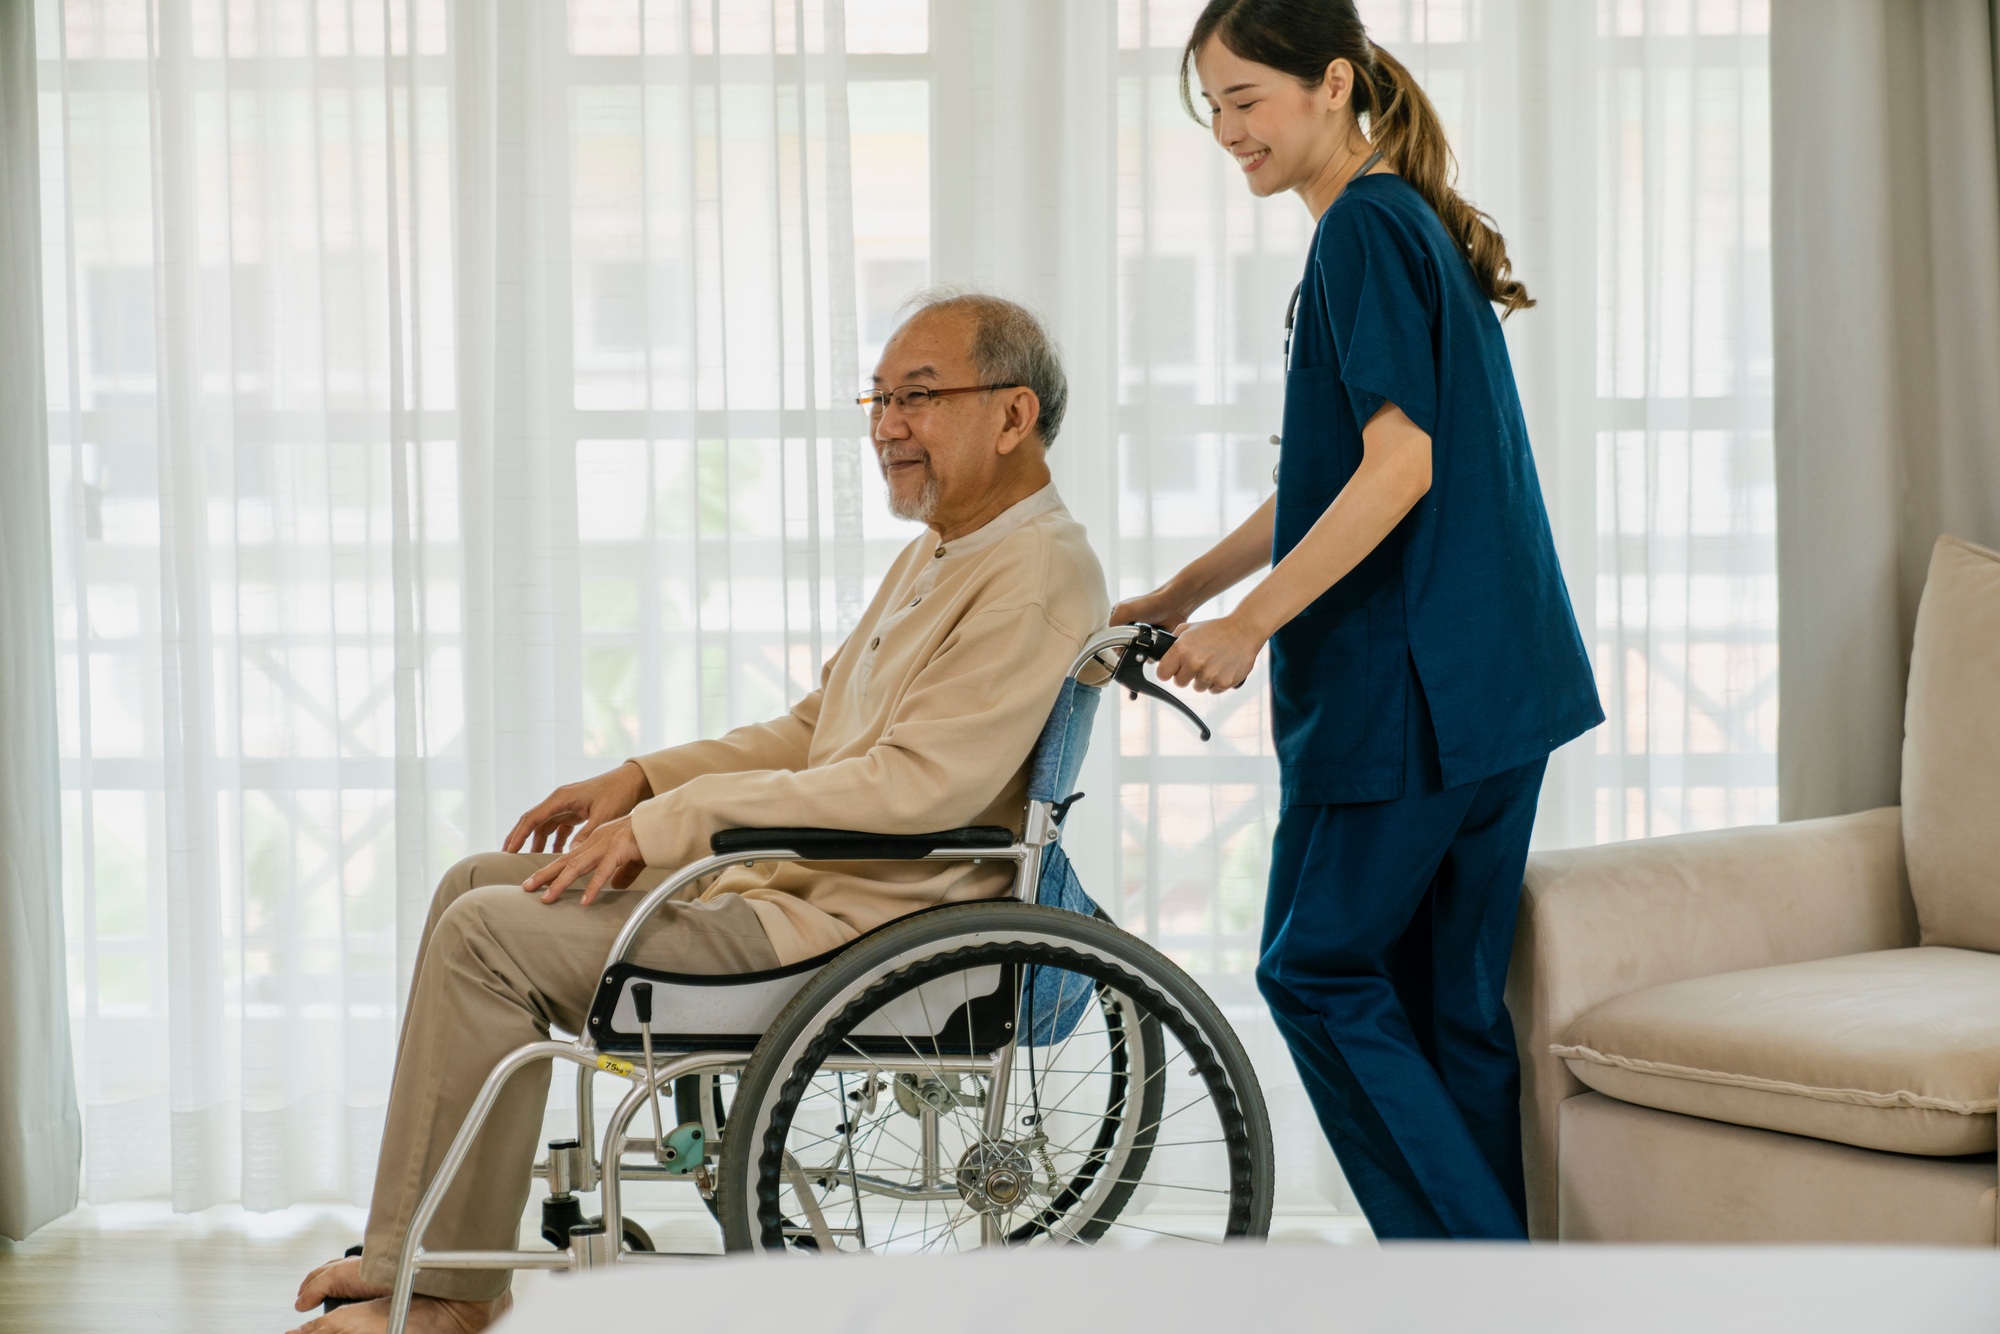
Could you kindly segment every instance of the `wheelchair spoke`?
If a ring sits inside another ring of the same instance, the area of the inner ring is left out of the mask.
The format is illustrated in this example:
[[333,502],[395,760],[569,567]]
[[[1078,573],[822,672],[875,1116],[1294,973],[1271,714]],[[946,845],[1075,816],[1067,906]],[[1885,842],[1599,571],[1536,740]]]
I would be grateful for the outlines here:
[[[1115,1106],[1108,1108],[1102,1119],[1111,1122],[1123,1122],[1126,1118],[1126,1110],[1133,1102],[1129,1093]],[[1148,1072],[1143,1083],[1164,1085],[1165,1070]],[[1150,1123],[1139,1124],[1136,1128],[1138,1132],[1150,1134],[1158,1128],[1158,1120]],[[1086,1127],[1065,1144],[1064,1148],[1071,1148],[1082,1133],[1088,1133],[1090,1127]]]
[[1142,1127],[1148,1131],[1156,1129],[1168,1121],[1206,1103],[1207,1098],[1196,1098],[1173,1111]]
[[[904,1045],[910,1049],[911,1054],[923,1068],[928,1077],[937,1080],[941,1085],[945,1082],[943,1074],[927,1061],[918,1047],[907,1035],[899,1035]],[[855,1054],[865,1056],[869,1055],[864,1052],[849,1039],[846,1044]]]
[[[1129,1090],[1115,1106],[1108,1108],[1102,1119],[1106,1121],[1121,1122],[1125,1119],[1125,1110],[1131,1103],[1131,1095]],[[1148,1071],[1143,1078],[1142,1083],[1149,1086],[1164,1081],[1166,1072],[1164,1067],[1158,1070]],[[1077,1139],[1095,1127],[1086,1126],[1062,1146],[1067,1150],[1073,1147]],[[1141,1127],[1142,1131],[1153,1127]]]
[[903,1235],[902,1240],[906,1245],[927,1238],[916,1249],[921,1252],[943,1244],[947,1239],[953,1237],[964,1225],[966,1212],[963,1207],[943,1206],[944,1219],[937,1223],[929,1223],[931,1203],[927,1202],[925,1208],[926,1225],[914,1232]]
[[[1081,1078],[1088,1078],[1096,1074],[1098,1070],[1111,1059],[1116,1051],[1108,1051],[1103,1059],[1090,1071],[1085,1073]],[[1070,1094],[1065,1093],[1062,1098],[1044,1110],[1045,1118],[1050,1112],[1061,1111]],[[1113,1108],[1105,1114],[1108,1118],[1116,1115],[1117,1109]],[[1121,1098],[1121,1102],[1125,1100]]]
[[1224,1245],[1222,1238],[1199,1237],[1165,1230],[1146,1227],[1121,1220],[1109,1220],[1108,1227],[1117,1229],[1138,1232],[1199,1244]]
[[1183,1191],[1222,1195],[1230,1194],[1226,1188],[1189,1185],[1162,1181],[1151,1178],[1127,1177],[1104,1178],[1109,1183],[1145,1184],[1155,1189]]
[[903,1215],[904,1209],[908,1201],[904,1200],[898,1200],[884,1240],[885,1249],[897,1237],[897,1229]]

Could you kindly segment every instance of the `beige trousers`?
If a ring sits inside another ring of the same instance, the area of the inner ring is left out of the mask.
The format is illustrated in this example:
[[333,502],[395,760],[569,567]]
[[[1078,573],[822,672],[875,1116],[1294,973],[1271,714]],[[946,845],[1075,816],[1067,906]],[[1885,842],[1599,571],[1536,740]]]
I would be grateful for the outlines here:
[[[384,1288],[392,1284],[408,1224],[488,1073],[514,1048],[547,1037],[551,1025],[579,1033],[612,941],[644,893],[665,879],[665,871],[648,871],[628,890],[607,892],[589,907],[580,905],[581,881],[553,905],[521,890],[521,882],[551,856],[489,853],[462,859],[440,880],[425,927],[400,1040],[364,1246],[363,1278]],[[511,1078],[424,1237],[425,1249],[514,1249],[527,1200],[551,1074],[550,1063],[537,1062]],[[753,909],[739,895],[663,904],[642,930],[631,958],[650,967],[686,973],[735,973],[775,967],[779,961]],[[508,1271],[425,1271],[415,1289],[425,1295],[465,1300],[494,1299],[509,1286]]]

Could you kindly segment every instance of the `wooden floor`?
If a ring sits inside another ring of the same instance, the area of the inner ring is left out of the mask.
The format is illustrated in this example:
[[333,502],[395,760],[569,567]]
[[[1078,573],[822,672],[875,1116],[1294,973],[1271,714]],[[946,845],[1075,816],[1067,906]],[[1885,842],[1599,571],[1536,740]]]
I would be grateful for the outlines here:
[[110,1334],[111,1330],[277,1334],[297,1322],[286,1320],[297,1284],[314,1263],[340,1253],[359,1238],[361,1210],[299,1209],[257,1216],[235,1208],[218,1208],[194,1215],[173,1215],[165,1205],[130,1204],[80,1209],[18,1243],[0,1242],[0,1334]]
[[[0,1334],[281,1334],[303,1320],[290,1309],[299,1281],[312,1267],[359,1241],[365,1216],[359,1208],[302,1206],[270,1214],[252,1214],[230,1205],[191,1215],[176,1215],[162,1202],[84,1207],[15,1244],[0,1239]],[[1369,1244],[1365,1222],[1335,1214],[1274,1219],[1273,1241],[1343,1245]],[[704,1215],[637,1213],[663,1251],[720,1252],[719,1238]],[[517,1293],[557,1279],[545,1273],[521,1273],[515,1280]]]
[[[174,1215],[165,1203],[84,1207],[15,1244],[0,1239],[0,1334],[110,1334],[134,1331],[163,1334],[281,1334],[307,1318],[291,1311],[296,1288],[307,1271],[360,1241],[365,1215],[359,1208],[303,1206],[268,1214],[252,1214],[230,1205],[191,1215]],[[545,1273],[519,1275],[516,1288],[549,1280]]]

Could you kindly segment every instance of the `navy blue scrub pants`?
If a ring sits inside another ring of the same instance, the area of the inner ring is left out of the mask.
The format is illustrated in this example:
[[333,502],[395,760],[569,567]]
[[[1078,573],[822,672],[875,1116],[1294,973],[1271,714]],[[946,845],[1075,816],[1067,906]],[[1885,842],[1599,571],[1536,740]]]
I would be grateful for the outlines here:
[[1546,759],[1448,790],[1438,781],[1435,740],[1415,682],[1405,796],[1380,803],[1288,807],[1282,811],[1275,840],[1258,978],[1337,1158],[1378,1239],[1525,1239],[1517,1052],[1503,994],[1528,846]]

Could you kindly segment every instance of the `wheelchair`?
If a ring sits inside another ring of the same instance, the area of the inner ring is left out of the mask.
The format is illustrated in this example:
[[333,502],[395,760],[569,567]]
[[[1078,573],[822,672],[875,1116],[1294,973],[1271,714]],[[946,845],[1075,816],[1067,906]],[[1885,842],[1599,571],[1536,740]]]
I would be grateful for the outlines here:
[[[1118,626],[1096,635],[1075,660],[1034,749],[1024,834],[982,826],[912,836],[789,827],[733,829],[714,835],[711,854],[650,891],[612,944],[582,1035],[523,1045],[491,1071],[411,1221],[392,1294],[391,1334],[403,1334],[417,1272],[427,1269],[580,1269],[661,1258],[620,1206],[628,1184],[667,1180],[697,1191],[721,1228],[725,1249],[773,1256],[944,1251],[986,1246],[1171,1244],[1265,1237],[1273,1205],[1273,1151],[1267,1109],[1247,1055],[1217,1008],[1178,965],[1112,923],[1084,891],[1059,842],[1100,694],[1109,684],[1171,704],[1209,738],[1202,719],[1143,673],[1175,640],[1158,626]],[[987,860],[1015,863],[1012,897],[937,906],[899,918],[821,956],[771,970],[722,976],[668,974],[626,962],[645,920],[680,889],[727,866],[773,860]],[[551,1142],[535,1173],[547,1181],[543,1251],[425,1251],[421,1240],[507,1079],[540,1059],[578,1066],[577,1136]],[[631,1084],[597,1133],[592,1083],[602,1070]],[[597,1190],[601,1215],[586,1218],[576,1195]]]

